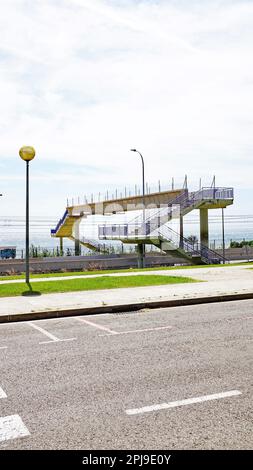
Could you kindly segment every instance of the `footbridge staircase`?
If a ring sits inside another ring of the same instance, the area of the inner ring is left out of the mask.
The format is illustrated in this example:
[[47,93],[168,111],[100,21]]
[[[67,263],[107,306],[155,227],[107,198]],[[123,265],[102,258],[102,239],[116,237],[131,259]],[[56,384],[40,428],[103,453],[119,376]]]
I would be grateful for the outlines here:
[[[181,194],[158,209],[159,210],[149,209],[144,211],[137,217],[126,224],[104,224],[99,226],[99,239],[103,240],[108,239],[112,240],[116,239],[120,240],[124,243],[141,244],[152,244],[158,247],[164,252],[189,261],[195,264],[209,264],[226,263],[225,258],[208,247],[208,242],[193,243],[188,239],[183,236],[183,217],[192,211],[198,209],[206,214],[208,209],[213,209],[224,208],[233,203],[233,188],[214,188],[203,188],[196,192],[182,191]],[[173,219],[177,219],[180,227],[179,233],[168,225]]]

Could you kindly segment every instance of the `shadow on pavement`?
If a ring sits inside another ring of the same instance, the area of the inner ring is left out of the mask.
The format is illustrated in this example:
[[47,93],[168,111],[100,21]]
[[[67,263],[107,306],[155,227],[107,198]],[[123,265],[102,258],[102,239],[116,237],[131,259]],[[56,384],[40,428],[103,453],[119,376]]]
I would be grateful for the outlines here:
[[28,283],[27,284],[27,285],[29,289],[28,291],[24,291],[22,294],[22,296],[39,296],[42,294],[38,291],[34,291],[32,288],[32,286],[30,282]]

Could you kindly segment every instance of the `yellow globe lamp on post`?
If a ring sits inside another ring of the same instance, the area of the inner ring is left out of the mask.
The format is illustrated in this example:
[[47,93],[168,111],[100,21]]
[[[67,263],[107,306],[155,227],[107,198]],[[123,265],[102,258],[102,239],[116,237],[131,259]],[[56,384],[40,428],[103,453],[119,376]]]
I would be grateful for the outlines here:
[[34,159],[36,153],[33,147],[29,146],[24,146],[19,150],[19,154],[22,160],[26,161],[26,248],[25,252],[26,266],[26,282],[29,286],[29,162]]
[[25,161],[30,161],[34,158],[36,153],[34,148],[30,146],[24,146],[19,150],[19,154],[21,158]]

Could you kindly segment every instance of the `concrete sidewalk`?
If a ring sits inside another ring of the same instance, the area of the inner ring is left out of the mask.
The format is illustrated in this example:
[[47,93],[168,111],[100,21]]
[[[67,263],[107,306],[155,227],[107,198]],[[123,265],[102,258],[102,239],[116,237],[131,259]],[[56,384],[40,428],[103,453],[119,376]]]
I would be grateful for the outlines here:
[[[253,266],[247,265],[236,266],[228,265],[224,267],[212,267],[190,268],[184,269],[180,268],[176,269],[163,269],[159,270],[153,269],[149,271],[118,272],[95,274],[83,274],[64,276],[41,277],[31,278],[31,283],[55,281],[65,281],[73,279],[94,278],[105,277],[119,277],[145,275],[159,275],[176,276],[191,277],[198,280],[211,280],[215,279],[223,281],[228,279],[231,280],[235,280],[242,276],[246,279],[253,279]],[[0,286],[3,284],[24,283],[24,278],[22,279],[8,280],[7,276],[5,280],[0,280]],[[252,267],[252,271],[248,270]]]
[[[247,298],[253,298],[253,270],[243,266],[230,267],[185,269],[146,272],[147,276],[155,273],[164,275],[192,277],[197,280],[208,281],[197,283],[129,288],[50,294],[26,297],[24,296],[0,298],[0,322],[28,320],[36,318],[45,318],[78,314],[102,313],[116,311],[136,310],[142,308],[182,305]],[[116,275],[126,275],[126,273],[121,273]],[[132,273],[131,275],[137,275],[140,273]],[[64,276],[63,280],[68,281]]]

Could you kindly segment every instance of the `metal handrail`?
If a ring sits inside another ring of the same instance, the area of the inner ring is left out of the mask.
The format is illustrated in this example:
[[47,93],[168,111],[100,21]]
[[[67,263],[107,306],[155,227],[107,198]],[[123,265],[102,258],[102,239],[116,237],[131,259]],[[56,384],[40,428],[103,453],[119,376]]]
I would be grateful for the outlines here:
[[[233,188],[229,187],[218,187],[214,188],[210,187],[203,187],[197,191],[189,193],[188,190],[184,190],[182,193],[172,200],[164,207],[159,208],[155,213],[146,218],[145,217],[145,222],[149,222],[150,220],[155,219],[167,214],[168,208],[172,208],[173,205],[180,204],[181,208],[185,208],[193,204],[198,201],[208,199],[233,199]],[[132,224],[141,222],[142,215],[138,215],[138,216],[130,220],[128,224]],[[224,197],[216,197],[220,195]]]
[[[158,211],[151,215],[147,218],[145,218],[145,222],[147,222],[153,218],[155,218],[159,216],[160,215],[161,217],[161,211],[169,210],[168,209],[169,207],[176,204],[181,201],[182,196],[184,196],[185,199],[186,194],[189,191],[185,190],[182,193],[172,200],[164,207],[164,206],[159,208]],[[142,215],[138,215],[138,216],[134,218],[129,221],[129,224],[133,224],[141,219]]]
[[[182,236],[177,232],[167,226],[164,226],[160,229],[167,229],[167,231],[171,232],[176,235],[179,239],[179,248],[180,246],[180,242],[183,242],[183,250],[185,246],[190,250],[189,251],[194,253],[196,254],[200,254],[201,258],[204,258],[209,261],[210,257],[209,256],[205,256],[205,252],[207,254],[213,254],[215,258],[217,258],[221,261],[226,262],[227,260],[226,258],[215,251],[204,245],[198,242],[194,243],[192,243],[186,238]],[[158,228],[158,232],[163,238],[163,235],[166,239],[166,237]],[[167,239],[168,241],[172,241],[171,239]],[[197,250],[196,248],[197,245]]]
[[103,244],[96,241],[96,240],[85,238],[87,237],[82,237],[80,241],[83,243],[86,243],[91,245],[98,249],[102,249],[103,248]]
[[63,224],[68,214],[68,209],[65,210],[67,211],[65,211],[63,216],[59,221],[57,224],[55,229],[51,229],[51,234],[56,234],[61,225]]
[[[156,213],[151,215],[147,218],[146,218],[144,223],[143,224],[141,216],[136,217],[136,218],[129,222],[125,224],[119,224],[115,225],[110,223],[109,227],[113,227],[115,228],[116,226],[121,227],[125,226],[129,227],[132,226],[137,230],[142,227],[147,227],[150,222],[154,219],[159,219],[160,218],[168,212],[169,207],[172,211],[172,206],[178,204],[176,203],[180,203],[181,207],[184,201],[188,202],[189,201],[190,202],[188,198],[188,192],[186,191],[182,193],[174,199],[165,207],[159,208],[159,209]],[[149,231],[145,230],[145,235],[146,235],[151,232],[151,228],[150,229]],[[153,230],[157,229],[159,226],[155,225],[154,227],[153,225]],[[100,225],[99,228],[102,227],[107,226],[105,225]],[[183,207],[186,207],[187,203],[186,205],[183,205]],[[150,226],[151,227],[151,223]]]
[[[155,225],[150,225],[150,231],[143,231],[144,225],[146,229],[146,224],[139,224],[137,227],[136,224],[122,224],[108,225],[100,225],[100,230],[105,229],[105,233],[99,234],[100,237],[105,237],[109,235],[106,232],[106,228],[110,228],[110,236],[115,235],[116,238],[131,240],[135,240],[137,236],[151,239],[156,237],[165,241],[176,243],[173,240],[173,235],[176,236],[178,243],[177,243],[179,248],[181,247],[185,251],[191,253],[191,255],[199,255],[203,259],[209,262],[211,260],[217,259],[226,263],[227,259],[215,251],[211,249],[205,245],[198,242],[192,243],[187,238],[182,236],[177,232],[171,228],[164,224],[163,226],[159,227]],[[133,227],[135,229],[133,231],[129,230],[129,227]],[[171,236],[168,236],[168,232]]]

